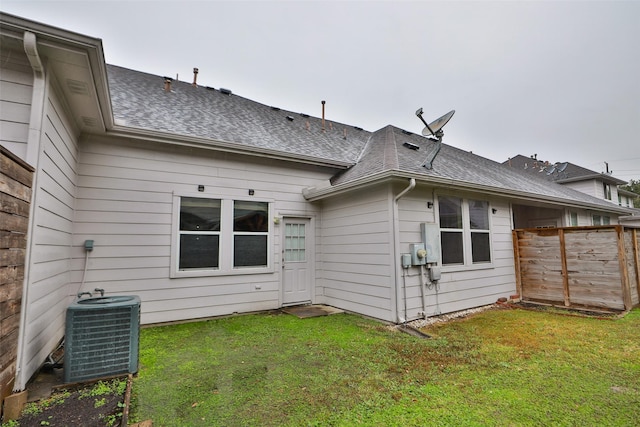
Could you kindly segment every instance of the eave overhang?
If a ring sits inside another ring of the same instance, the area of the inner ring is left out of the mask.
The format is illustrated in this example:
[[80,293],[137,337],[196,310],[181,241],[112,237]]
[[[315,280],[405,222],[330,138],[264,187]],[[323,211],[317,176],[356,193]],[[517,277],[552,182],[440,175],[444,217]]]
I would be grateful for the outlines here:
[[352,162],[339,161],[311,156],[307,156],[296,153],[290,153],[251,146],[225,141],[174,134],[170,133],[130,127],[118,125],[114,125],[111,129],[107,131],[107,135],[124,138],[128,138],[188,147],[233,153],[256,157],[268,158],[285,161],[326,167],[337,169],[346,169],[354,165]]
[[22,40],[26,31],[35,34],[38,52],[45,62],[45,66],[55,75],[80,132],[95,133],[103,133],[113,125],[113,120],[102,41],[98,39],[0,12],[0,37]]
[[609,184],[619,185],[623,185],[627,184],[627,181],[602,173],[598,174],[584,175],[570,178],[554,180],[554,182],[561,184],[568,183],[590,180],[600,180]]
[[303,195],[307,201],[313,202],[354,191],[358,191],[370,186],[398,179],[409,179],[414,178],[418,184],[425,184],[433,187],[453,189],[482,194],[506,197],[529,202],[557,205],[568,207],[610,212],[621,214],[630,214],[631,210],[617,205],[605,206],[594,203],[576,201],[564,198],[543,195],[516,190],[512,190],[445,178],[431,176],[427,177],[397,170],[389,170],[370,175],[350,182],[333,186],[328,184],[322,187],[314,187],[303,190]]

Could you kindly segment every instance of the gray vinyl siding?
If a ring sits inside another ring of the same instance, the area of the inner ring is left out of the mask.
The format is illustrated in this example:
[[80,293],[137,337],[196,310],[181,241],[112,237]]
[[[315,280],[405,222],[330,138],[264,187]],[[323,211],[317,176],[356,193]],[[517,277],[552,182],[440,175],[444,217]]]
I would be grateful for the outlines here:
[[574,182],[564,183],[562,185],[592,196],[596,197],[600,199],[604,199],[604,194],[603,190],[602,183],[603,182],[592,179],[591,180],[579,181]]
[[24,53],[2,48],[0,52],[0,106],[0,144],[22,159],[26,159],[26,151],[29,127],[33,81],[33,72]]
[[[516,292],[511,230],[510,210],[508,201],[503,199],[487,199],[475,194],[472,198],[489,200],[491,207],[498,210],[495,214],[490,213],[491,230],[492,264],[484,268],[466,267],[452,268],[444,268],[438,287],[424,288],[426,303],[424,309],[427,316],[443,313],[447,313],[494,303],[499,297],[508,297]],[[433,189],[418,188],[399,201],[400,234],[400,253],[409,253],[410,243],[421,243],[420,222],[437,223],[436,207],[428,208],[427,201],[433,201]],[[407,295],[407,308],[406,319],[411,320],[419,318],[419,313],[423,310],[422,293],[420,279],[420,268],[416,266],[405,270],[405,277],[400,276]]]
[[384,320],[394,321],[392,304],[395,300],[393,282],[394,270],[392,253],[393,247],[391,196],[388,186],[384,185],[340,197],[331,198],[323,202],[321,242],[321,260],[322,270],[319,274],[318,283],[322,290],[321,302],[334,306]]
[[[271,221],[273,270],[269,273],[170,278],[172,239],[173,194],[189,193],[204,197],[247,200],[249,188],[255,190],[254,201],[272,201],[274,216],[292,215],[315,218],[318,209],[303,198],[301,188],[316,185],[336,172],[312,166],[290,164],[268,159],[252,158],[221,152],[121,139],[87,136],[82,145],[77,206],[74,230],[73,286],[79,286],[84,266],[83,242],[87,239],[95,240],[95,249],[90,254],[85,289],[103,288],[109,294],[134,294],[140,296],[142,303],[141,323],[146,324],[190,319],[278,308],[281,300],[281,226]],[[198,185],[204,185],[205,192],[197,192]]]
[[23,365],[27,379],[40,365],[63,337],[66,309],[72,299],[69,287],[71,248],[76,185],[77,139],[77,130],[65,110],[58,94],[52,86],[48,89],[45,104],[45,110],[40,140],[41,150],[38,159],[38,175],[36,183],[33,217],[34,228],[31,229],[30,264],[26,293],[28,310],[26,314]]

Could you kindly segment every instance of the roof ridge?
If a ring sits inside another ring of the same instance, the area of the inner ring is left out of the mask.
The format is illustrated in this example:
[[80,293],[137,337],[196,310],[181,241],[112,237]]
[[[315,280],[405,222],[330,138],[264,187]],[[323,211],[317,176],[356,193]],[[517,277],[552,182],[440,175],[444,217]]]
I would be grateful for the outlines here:
[[389,125],[384,128],[386,130],[386,134],[384,140],[385,145],[383,155],[383,170],[393,170],[398,169],[399,165],[396,140],[394,128],[392,125]]

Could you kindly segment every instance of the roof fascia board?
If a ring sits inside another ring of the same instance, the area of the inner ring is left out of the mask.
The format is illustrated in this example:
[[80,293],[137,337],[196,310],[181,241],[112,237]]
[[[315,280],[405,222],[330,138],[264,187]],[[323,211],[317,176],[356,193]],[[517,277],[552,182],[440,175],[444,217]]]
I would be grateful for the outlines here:
[[627,190],[623,188],[618,188],[618,193],[621,194],[634,197],[640,197],[640,194],[638,194],[632,191]]
[[188,136],[171,134],[160,132],[114,125],[112,129],[107,132],[107,135],[116,137],[136,139],[173,145],[182,146],[227,152],[258,157],[268,158],[292,162],[328,167],[335,169],[346,169],[352,165],[352,163],[346,162],[332,161],[315,157],[296,154],[289,154],[279,151],[253,147],[247,147],[236,144],[218,140],[200,138]]
[[612,183],[618,185],[623,185],[627,183],[626,181],[604,174],[593,174],[589,175],[585,175],[569,178],[556,180],[553,182],[560,183],[568,183],[581,181],[595,179],[599,179],[603,181],[608,183]]
[[307,201],[317,201],[329,197],[342,194],[351,191],[356,191],[377,183],[394,178],[414,178],[420,183],[436,186],[504,197],[506,196],[515,199],[579,208],[628,214],[630,210],[616,205],[606,206],[588,203],[582,203],[561,198],[539,195],[516,190],[508,190],[471,183],[436,177],[421,177],[410,173],[394,170],[372,175],[341,185],[307,189],[303,194]]

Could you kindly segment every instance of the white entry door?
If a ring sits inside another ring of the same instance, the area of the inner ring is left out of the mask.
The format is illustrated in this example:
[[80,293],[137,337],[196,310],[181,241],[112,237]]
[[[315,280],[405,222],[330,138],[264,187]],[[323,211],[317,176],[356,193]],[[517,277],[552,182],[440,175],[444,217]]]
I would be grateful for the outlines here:
[[311,248],[310,221],[307,219],[293,219],[286,218],[284,221],[284,234],[282,266],[283,270],[282,280],[283,298],[283,305],[288,305],[306,303],[311,302],[312,290],[312,273],[311,268],[312,264],[311,260],[312,252]]

